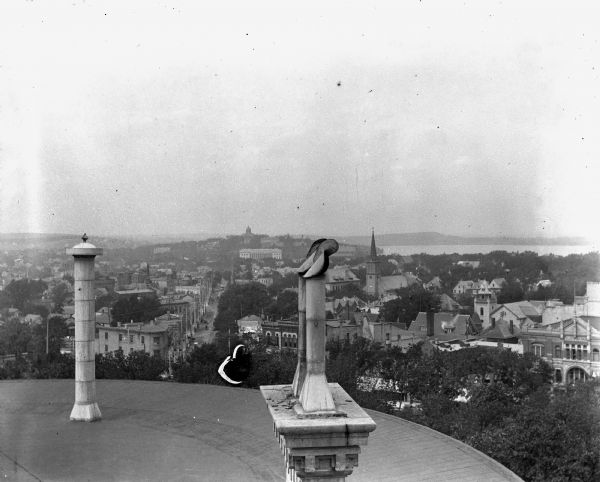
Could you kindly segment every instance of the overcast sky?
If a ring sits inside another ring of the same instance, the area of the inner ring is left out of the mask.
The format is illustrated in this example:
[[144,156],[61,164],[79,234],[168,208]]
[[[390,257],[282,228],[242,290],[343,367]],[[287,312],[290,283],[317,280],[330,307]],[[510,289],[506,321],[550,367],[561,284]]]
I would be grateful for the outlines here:
[[241,233],[249,223],[255,233],[286,233],[369,234],[371,226],[379,233],[430,231],[462,235],[581,236],[600,239],[596,208],[600,203],[600,139],[600,34],[598,12],[592,8],[558,8],[549,2],[528,2],[529,9],[514,7],[526,2],[406,2],[314,3],[294,2],[307,7],[282,8],[278,2],[210,2],[214,7],[201,8],[194,2],[72,2],[8,1],[0,5],[0,232],[60,232],[108,234]]

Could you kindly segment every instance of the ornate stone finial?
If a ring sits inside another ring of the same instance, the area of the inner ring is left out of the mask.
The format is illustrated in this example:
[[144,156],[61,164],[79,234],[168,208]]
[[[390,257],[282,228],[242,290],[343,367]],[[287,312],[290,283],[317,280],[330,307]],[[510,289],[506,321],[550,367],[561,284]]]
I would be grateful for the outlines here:
[[88,237],[86,234],[87,233],[84,233],[81,239],[82,239],[85,244],[89,238]]
[[336,240],[323,238],[315,241],[309,250],[306,259],[298,269],[297,271],[300,277],[307,279],[319,276],[323,274],[327,271],[329,264],[329,256],[330,256],[339,250],[339,246]]

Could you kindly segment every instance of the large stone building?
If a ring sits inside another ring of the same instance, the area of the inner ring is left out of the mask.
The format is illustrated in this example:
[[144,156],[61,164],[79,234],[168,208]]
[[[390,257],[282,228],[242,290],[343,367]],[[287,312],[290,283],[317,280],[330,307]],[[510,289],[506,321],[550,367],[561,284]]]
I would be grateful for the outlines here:
[[[600,282],[588,282],[586,296],[577,298],[572,308],[574,314],[569,318],[555,321],[549,318],[536,325],[532,327],[528,326],[521,330],[520,338],[524,348],[525,353],[530,352],[542,357],[554,368],[554,381],[563,384],[572,382],[579,379],[595,378],[600,376]],[[568,313],[569,309],[564,306],[559,313]]]
[[239,250],[239,257],[242,259],[251,259],[255,260],[270,259],[282,260],[282,250],[279,248],[245,248]]

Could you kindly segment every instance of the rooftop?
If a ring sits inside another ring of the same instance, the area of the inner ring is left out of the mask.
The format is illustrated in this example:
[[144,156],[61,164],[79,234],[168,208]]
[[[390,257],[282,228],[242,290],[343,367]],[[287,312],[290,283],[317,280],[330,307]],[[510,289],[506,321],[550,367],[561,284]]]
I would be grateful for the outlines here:
[[[220,386],[136,381],[97,380],[98,401],[104,419],[96,423],[69,422],[68,418],[74,399],[74,382],[70,380],[0,381],[0,476],[7,480],[74,480],[106,481],[115,480],[207,480],[284,481],[284,461],[272,429],[273,423],[260,391]],[[483,480],[487,482],[519,480],[514,474],[488,457],[465,445],[440,433],[389,415],[367,411],[377,425],[359,459],[359,465],[347,481]]]

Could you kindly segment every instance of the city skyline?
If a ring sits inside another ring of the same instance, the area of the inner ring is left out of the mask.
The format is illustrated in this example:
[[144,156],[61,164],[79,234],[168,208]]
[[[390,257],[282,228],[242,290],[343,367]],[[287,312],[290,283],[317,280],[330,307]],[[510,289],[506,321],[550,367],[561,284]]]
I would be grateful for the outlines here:
[[600,240],[600,229],[589,223],[589,211],[600,199],[594,184],[599,168],[592,164],[600,146],[593,134],[600,110],[596,93],[599,38],[590,9],[559,8],[551,2],[518,9],[515,4],[444,7],[437,1],[402,6],[331,3],[328,7],[284,9],[270,2],[205,9],[186,2],[176,4],[107,2],[100,4],[57,2],[51,6],[16,2],[3,5],[0,20],[0,103],[0,179],[4,180],[0,203],[0,232],[93,232],[105,235],[167,235],[177,233],[239,233],[248,224],[256,233],[334,233],[339,236],[365,235],[375,226],[377,234],[433,231],[458,236],[581,237]]

